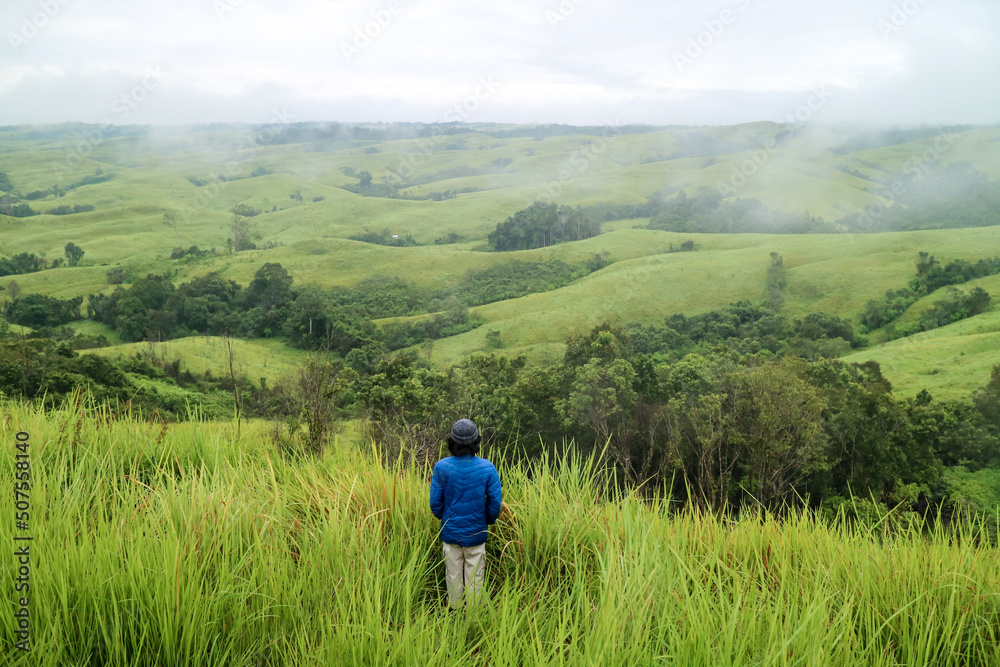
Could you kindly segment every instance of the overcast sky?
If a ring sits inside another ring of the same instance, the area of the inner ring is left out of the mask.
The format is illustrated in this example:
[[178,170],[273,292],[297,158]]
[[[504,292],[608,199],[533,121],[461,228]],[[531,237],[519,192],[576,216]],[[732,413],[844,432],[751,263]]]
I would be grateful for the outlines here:
[[886,124],[993,123],[1000,121],[1000,2],[994,0],[714,0],[701,2],[664,0],[361,0],[349,2],[301,0],[0,0],[0,124],[64,122],[183,123],[218,121],[482,121],[590,124],[729,124],[759,120],[858,121]]

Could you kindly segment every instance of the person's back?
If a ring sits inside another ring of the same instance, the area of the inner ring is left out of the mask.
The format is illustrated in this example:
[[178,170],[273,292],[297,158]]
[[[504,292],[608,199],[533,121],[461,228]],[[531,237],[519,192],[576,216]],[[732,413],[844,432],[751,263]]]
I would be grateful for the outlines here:
[[499,516],[502,503],[502,492],[498,473],[494,465],[487,460],[476,456],[481,439],[474,423],[466,418],[454,423],[448,442],[453,456],[441,460],[434,467],[430,491],[430,506],[434,516],[441,520],[441,535],[446,565],[446,581],[451,609],[458,606],[464,590],[467,585],[471,594],[482,586],[485,548],[489,525],[493,524]]

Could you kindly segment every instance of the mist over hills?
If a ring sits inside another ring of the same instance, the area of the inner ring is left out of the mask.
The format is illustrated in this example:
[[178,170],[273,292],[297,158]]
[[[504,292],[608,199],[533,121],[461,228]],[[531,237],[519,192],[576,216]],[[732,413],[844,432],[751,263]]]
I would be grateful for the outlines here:
[[[529,294],[476,309],[490,325],[441,339],[432,354],[435,361],[446,364],[482,347],[486,330],[501,331],[507,351],[553,361],[565,336],[603,321],[655,323],[674,313],[692,314],[763,294],[768,251],[777,250],[785,259],[790,278],[786,308],[793,314],[824,310],[855,318],[866,302],[908,279],[916,252],[927,248],[948,259],[980,260],[995,243],[1000,203],[1000,127],[861,128],[854,126],[797,126],[765,122],[723,127],[594,126],[436,123],[287,123],[277,118],[267,124],[215,123],[188,127],[95,125],[9,126],[0,129],[0,222],[4,226],[2,258],[28,253],[45,258],[59,257],[68,240],[87,251],[79,265],[17,275],[19,290],[69,298],[112,292],[111,271],[134,279],[149,273],[168,273],[176,284],[213,271],[245,285],[265,262],[282,263],[297,283],[347,287],[369,278],[391,276],[428,290],[455,290],[468,272],[499,266],[507,260],[582,263],[603,256],[595,273],[584,272],[542,294]],[[504,222],[536,201],[574,208],[604,228],[597,237],[508,253],[485,253],[487,238]],[[250,250],[232,254],[232,207],[244,205],[257,235]],[[844,270],[876,279],[844,280]],[[697,253],[672,254],[687,242]]]

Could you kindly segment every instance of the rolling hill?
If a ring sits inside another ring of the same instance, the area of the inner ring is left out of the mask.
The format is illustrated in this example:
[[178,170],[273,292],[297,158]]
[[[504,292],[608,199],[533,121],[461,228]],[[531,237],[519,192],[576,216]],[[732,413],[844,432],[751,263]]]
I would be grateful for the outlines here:
[[[1000,227],[858,234],[680,234],[646,229],[647,218],[607,222],[600,237],[513,253],[484,253],[484,238],[499,223],[537,199],[584,206],[597,203],[638,204],[659,193],[709,188],[735,198],[756,198],[775,211],[812,214],[830,222],[887,199],[887,190],[916,191],[922,175],[965,162],[989,177],[1000,178],[1000,129],[987,127],[897,132],[891,140],[840,128],[804,128],[758,123],[722,128],[556,128],[486,124],[467,126],[368,126],[363,129],[303,124],[278,129],[231,125],[178,128],[119,127],[100,132],[92,126],[12,127],[0,129],[0,169],[33,210],[44,212],[59,206],[93,206],[92,212],[0,219],[0,258],[27,252],[57,259],[68,241],[86,250],[81,265],[1,278],[0,285],[15,280],[21,291],[68,298],[113,290],[106,273],[118,268],[135,277],[166,272],[176,284],[214,270],[245,285],[264,262],[281,262],[299,285],[346,286],[374,276],[396,276],[424,289],[455,286],[469,271],[510,261],[556,259],[577,264],[603,252],[611,264],[563,288],[476,307],[486,326],[426,346],[435,364],[446,365],[484,347],[487,330],[498,331],[507,354],[523,353],[540,363],[559,359],[566,337],[604,321],[658,323],[671,313],[697,314],[740,300],[763,298],[770,251],[781,253],[787,270],[786,311],[794,317],[821,310],[855,319],[867,300],[904,285],[913,276],[916,253],[927,250],[943,260],[973,260],[998,254]],[[998,305],[986,314],[934,331],[870,348],[847,358],[880,360],[897,389],[959,395],[983,383],[996,362]],[[225,247],[231,231],[230,207],[238,202],[261,211],[253,219],[262,249],[230,254]],[[211,340],[195,337],[164,344],[193,368],[218,364]],[[420,246],[388,247],[354,241],[348,237],[381,230],[414,238]],[[197,259],[170,260],[173,248],[196,246],[216,253]],[[279,354],[272,342],[244,344],[246,358]],[[118,342],[107,328],[88,321],[75,326]],[[75,186],[62,194],[44,192],[110,174],[106,181]],[[936,298],[932,294],[910,308],[913,319]],[[685,241],[694,241],[695,253],[669,252]],[[372,174],[370,192],[359,187],[358,173]],[[986,279],[983,286],[997,294],[1000,281]],[[281,363],[294,363],[300,354],[290,350]],[[112,347],[103,354],[129,353]]]

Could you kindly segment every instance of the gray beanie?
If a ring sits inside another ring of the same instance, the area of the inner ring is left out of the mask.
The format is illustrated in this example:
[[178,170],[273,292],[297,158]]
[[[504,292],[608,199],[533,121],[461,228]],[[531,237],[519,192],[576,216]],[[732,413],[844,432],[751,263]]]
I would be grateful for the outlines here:
[[479,432],[475,423],[468,419],[460,419],[453,424],[451,431],[451,440],[457,445],[471,445],[477,443],[479,439]]

